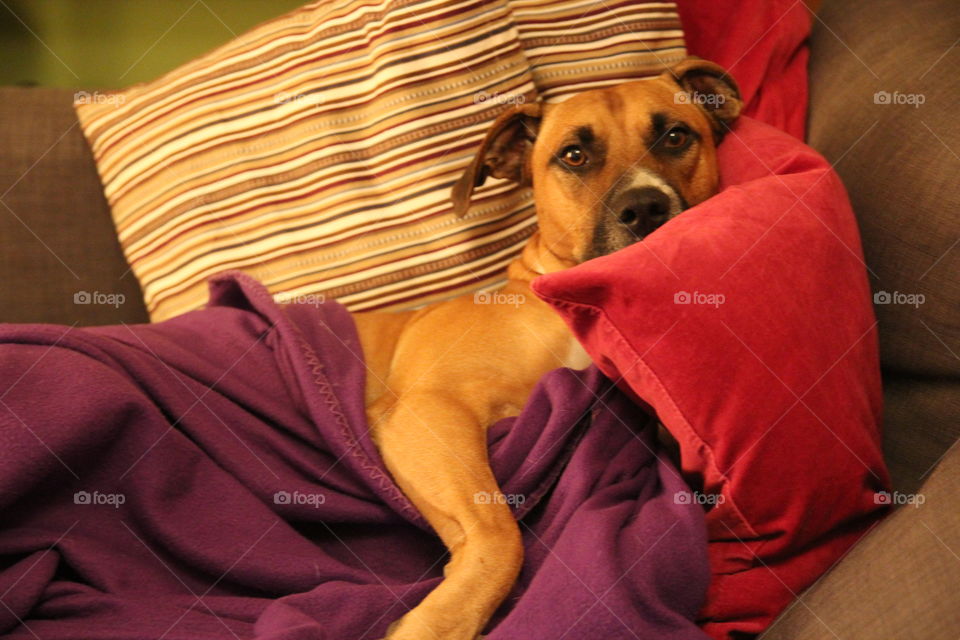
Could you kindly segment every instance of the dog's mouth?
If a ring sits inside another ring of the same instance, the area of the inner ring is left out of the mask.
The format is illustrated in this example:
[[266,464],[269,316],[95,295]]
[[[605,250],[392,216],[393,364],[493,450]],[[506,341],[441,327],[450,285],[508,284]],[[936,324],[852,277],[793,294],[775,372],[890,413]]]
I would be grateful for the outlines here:
[[622,180],[601,203],[592,240],[585,259],[606,255],[636,243],[688,208],[688,204],[678,190],[662,177],[647,170],[639,170],[632,174],[629,181]]

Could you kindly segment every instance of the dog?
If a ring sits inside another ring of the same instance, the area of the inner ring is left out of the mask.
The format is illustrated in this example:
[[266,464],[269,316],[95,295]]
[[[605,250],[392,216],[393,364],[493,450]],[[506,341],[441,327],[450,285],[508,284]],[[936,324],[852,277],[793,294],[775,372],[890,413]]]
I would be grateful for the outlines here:
[[501,495],[488,461],[486,429],[502,418],[518,414],[536,383],[546,373],[558,367],[585,368],[591,362],[560,317],[530,292],[530,282],[539,275],[561,270],[630,245],[718,190],[717,144],[742,107],[738,86],[719,65],[690,57],[659,76],[583,92],[557,104],[528,103],[512,106],[494,121],[477,154],[452,191],[454,212],[464,216],[474,190],[492,176],[532,187],[539,227],[507,270],[508,281],[498,292],[517,304],[476,304],[472,294],[404,313],[356,313],[354,317],[369,370],[365,396],[371,434],[392,477],[441,538],[450,554],[442,582],[417,605],[388,628],[387,640],[475,640],[518,578],[524,556],[520,528],[505,500],[475,501],[476,494]]

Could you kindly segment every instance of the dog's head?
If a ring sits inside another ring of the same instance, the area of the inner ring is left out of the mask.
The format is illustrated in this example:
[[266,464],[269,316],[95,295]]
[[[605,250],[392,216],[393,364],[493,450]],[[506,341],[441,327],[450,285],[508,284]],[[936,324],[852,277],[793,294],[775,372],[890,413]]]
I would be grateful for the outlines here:
[[569,266],[624,247],[640,239],[688,207],[707,199],[717,191],[716,146],[731,122],[739,115],[742,105],[737,85],[717,64],[691,57],[659,76],[584,92],[556,105],[522,104],[509,109],[494,122],[475,159],[453,189],[454,207],[459,216],[466,212],[473,190],[491,176],[533,186],[542,244],[560,266]]

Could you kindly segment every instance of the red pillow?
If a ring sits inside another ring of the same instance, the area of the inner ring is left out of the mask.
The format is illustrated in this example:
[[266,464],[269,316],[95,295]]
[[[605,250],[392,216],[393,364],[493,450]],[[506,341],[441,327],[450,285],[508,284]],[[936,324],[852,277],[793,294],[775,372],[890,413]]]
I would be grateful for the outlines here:
[[534,281],[533,291],[559,311],[602,371],[653,409],[681,446],[683,475],[703,489],[702,503],[718,502],[707,514],[712,581],[701,617],[705,630],[716,638],[731,638],[735,632],[759,633],[799,593],[835,562],[883,512],[873,494],[890,486],[880,447],[881,392],[876,327],[856,223],[840,180],[821,156],[788,134],[748,118],[741,118],[719,149],[722,193],[674,218],[643,241],[619,252]]

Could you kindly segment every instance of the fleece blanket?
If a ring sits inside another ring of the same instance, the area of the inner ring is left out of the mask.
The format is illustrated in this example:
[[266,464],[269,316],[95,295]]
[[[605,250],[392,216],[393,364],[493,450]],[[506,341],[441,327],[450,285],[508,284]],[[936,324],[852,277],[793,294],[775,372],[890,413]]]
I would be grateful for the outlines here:
[[[381,638],[388,624],[419,602],[440,581],[446,552],[423,519],[393,483],[368,435],[363,408],[364,363],[351,317],[336,303],[277,306],[256,281],[233,273],[213,280],[209,307],[157,325],[78,329],[49,325],[0,325],[0,636],[50,640],[254,638],[276,640]],[[525,639],[706,638],[691,621],[702,604],[708,578],[703,514],[672,467],[657,455],[648,419],[593,369],[580,372],[563,369],[545,376],[520,416],[499,422],[488,432],[493,469],[522,526],[527,556],[522,577],[489,626],[490,640]]]

